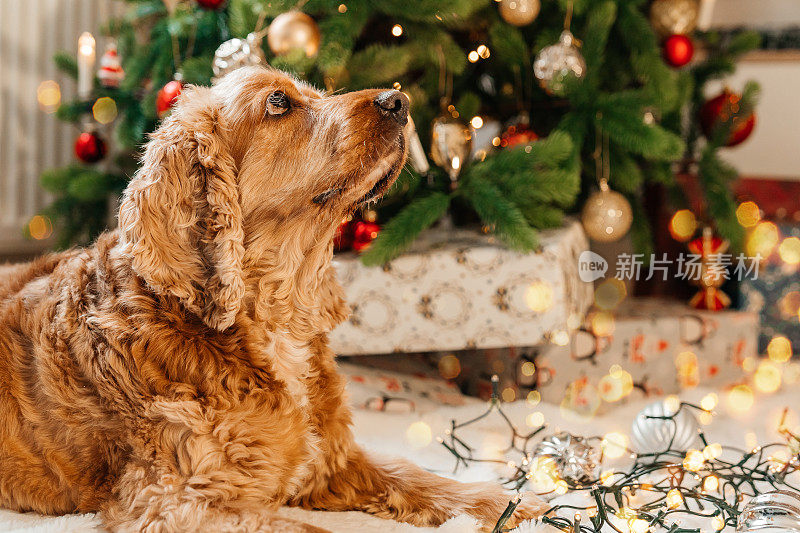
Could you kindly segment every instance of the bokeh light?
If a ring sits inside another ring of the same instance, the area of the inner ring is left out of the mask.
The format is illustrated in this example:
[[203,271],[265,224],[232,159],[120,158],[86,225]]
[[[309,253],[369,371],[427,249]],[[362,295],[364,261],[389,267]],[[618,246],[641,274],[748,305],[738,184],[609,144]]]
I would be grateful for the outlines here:
[[671,220],[669,226],[669,230],[673,238],[682,242],[688,241],[695,233],[697,229],[697,221],[693,212],[687,209],[676,211]]
[[432,437],[432,432],[430,426],[426,423],[422,421],[418,421],[411,424],[406,431],[406,439],[411,446],[415,448],[422,448],[430,444]]
[[796,237],[788,237],[781,242],[778,252],[781,260],[790,265],[796,265],[800,264],[800,238]]
[[526,418],[526,424],[530,427],[539,427],[543,425],[545,420],[543,413],[539,412],[535,412],[530,414]]
[[767,352],[769,359],[775,362],[781,363],[789,361],[792,356],[792,348],[790,340],[783,336],[776,336],[771,339],[767,347]]
[[525,297],[526,305],[533,311],[539,313],[543,312],[551,308],[553,303],[553,289],[549,284],[543,281],[535,281],[526,288]]
[[485,45],[482,44],[477,47],[476,51],[478,54],[482,59],[486,59],[490,56],[490,52],[489,48]]
[[37,89],[37,100],[41,110],[50,113],[55,112],[60,104],[61,100],[61,93],[59,84],[55,81],[51,80],[47,80],[40,83]]
[[445,379],[455,379],[460,374],[461,370],[460,360],[454,355],[450,354],[441,358],[438,363],[439,374]]
[[503,389],[501,394],[502,400],[507,403],[514,402],[516,399],[516,393],[515,388],[507,387]]
[[760,220],[761,216],[759,207],[755,202],[747,201],[739,205],[736,210],[737,219],[742,226],[748,228],[755,226]]
[[780,388],[781,382],[781,369],[774,363],[770,361],[763,361],[759,366],[753,378],[754,386],[760,391],[766,393],[771,393],[775,392]]
[[345,13],[347,12],[347,8],[346,4],[343,3],[338,6],[338,12],[341,13]]
[[483,126],[484,122],[481,116],[475,116],[471,119],[470,123],[471,125],[474,129],[479,129]]
[[594,334],[599,337],[609,337],[615,332],[615,320],[613,314],[607,311],[599,311],[592,314],[589,323],[590,321],[591,328]]
[[666,500],[667,507],[671,509],[676,509],[680,507],[684,501],[683,497],[681,493],[677,488],[673,488],[667,493]]
[[719,487],[719,479],[714,475],[709,475],[704,479],[703,484],[703,489],[708,492],[716,491]]
[[391,32],[393,36],[398,37],[402,35],[403,33],[403,28],[400,24],[396,24],[392,27]]
[[613,459],[621,457],[627,453],[628,438],[625,434],[618,432],[612,432],[605,435],[601,443],[604,455]]
[[771,222],[760,222],[755,227],[747,238],[746,247],[747,254],[752,257],[759,255],[763,258],[769,257],[779,240],[779,232],[777,226]]
[[541,395],[539,391],[530,391],[527,396],[526,399],[528,406],[533,407],[537,406],[541,401]]
[[52,223],[48,216],[36,215],[28,222],[28,232],[33,239],[38,240],[44,240],[51,236],[53,229]]
[[478,61],[480,57],[477,52],[473,50],[469,52],[467,57],[468,57],[469,62],[474,63]]
[[92,115],[97,122],[101,124],[107,124],[111,122],[116,118],[118,113],[116,103],[111,97],[102,97],[96,100],[92,108]]
[[744,384],[740,384],[731,388],[727,395],[728,405],[731,411],[735,413],[740,413],[748,411],[753,406],[754,400],[754,395],[752,389],[748,386]]
[[536,370],[535,364],[530,361],[526,361],[521,365],[520,370],[523,375],[527,377],[533,376]]
[[704,448],[703,453],[704,457],[708,460],[718,459],[721,455],[723,450],[721,444],[717,443],[711,443]]
[[782,318],[788,320],[794,320],[798,318],[800,311],[800,291],[789,291],[782,297],[778,303],[778,307]]
[[594,294],[594,303],[599,309],[606,310],[612,310],[620,305],[627,295],[627,289],[624,281],[617,278],[610,278],[598,284]]

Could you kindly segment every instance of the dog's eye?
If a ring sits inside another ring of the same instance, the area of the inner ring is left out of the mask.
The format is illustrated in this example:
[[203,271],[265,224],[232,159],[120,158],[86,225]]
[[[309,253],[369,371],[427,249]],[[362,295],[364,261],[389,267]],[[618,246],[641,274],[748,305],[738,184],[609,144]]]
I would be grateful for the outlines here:
[[275,91],[268,97],[267,106],[267,112],[271,115],[281,115],[290,109],[291,105],[290,101],[287,95],[280,91]]

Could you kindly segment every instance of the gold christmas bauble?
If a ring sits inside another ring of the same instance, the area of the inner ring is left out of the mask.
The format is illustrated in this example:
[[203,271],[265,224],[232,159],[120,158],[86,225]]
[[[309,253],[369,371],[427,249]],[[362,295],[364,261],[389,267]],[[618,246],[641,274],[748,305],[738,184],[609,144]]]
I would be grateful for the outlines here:
[[587,234],[591,239],[600,242],[613,242],[619,240],[629,231],[633,219],[631,206],[627,199],[621,194],[601,185],[601,189],[591,195],[587,200],[582,211],[582,223]]
[[291,11],[278,15],[269,26],[267,38],[268,44],[273,53],[277,55],[282,55],[297,49],[302,50],[308,58],[316,55],[319,49],[321,38],[320,31],[316,23],[310,16],[298,11]]
[[538,15],[541,7],[540,0],[502,0],[499,5],[499,11],[502,18],[508,23],[517,26],[524,26],[530,24]]
[[431,156],[435,163],[447,172],[454,184],[463,167],[467,163],[471,149],[471,135],[467,126],[459,120],[444,112],[433,121],[431,135]]
[[533,66],[534,73],[542,88],[550,94],[562,96],[570,78],[583,79],[586,74],[586,63],[578,47],[578,42],[570,31],[564,29],[557,43],[543,48],[536,57]]
[[696,28],[699,15],[699,0],[654,0],[651,5],[650,12],[650,22],[654,29],[660,36],[664,37],[675,34],[686,35],[690,33]]

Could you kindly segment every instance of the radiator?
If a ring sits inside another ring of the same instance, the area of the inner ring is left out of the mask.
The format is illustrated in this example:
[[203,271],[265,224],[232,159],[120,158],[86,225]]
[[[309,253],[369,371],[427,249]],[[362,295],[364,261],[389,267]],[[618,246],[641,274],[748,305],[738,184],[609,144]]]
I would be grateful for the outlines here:
[[110,18],[123,12],[124,3],[114,0],[0,0],[0,254],[28,253],[45,247],[48,243],[25,239],[22,229],[34,215],[47,204],[48,198],[39,185],[39,176],[44,169],[67,164],[73,160],[73,143],[79,132],[76,127],[60,122],[53,115],[40,110],[36,91],[42,81],[55,80],[60,86],[63,101],[75,96],[75,82],[55,69],[52,55],[59,50],[77,51],[77,37],[84,31],[91,31],[97,38],[98,59],[105,46],[105,39],[99,35],[98,28]]

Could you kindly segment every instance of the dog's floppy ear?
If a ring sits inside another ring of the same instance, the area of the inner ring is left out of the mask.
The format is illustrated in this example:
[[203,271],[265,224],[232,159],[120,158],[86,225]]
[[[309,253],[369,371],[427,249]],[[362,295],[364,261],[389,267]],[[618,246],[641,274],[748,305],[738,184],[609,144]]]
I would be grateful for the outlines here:
[[245,292],[242,270],[243,232],[235,163],[225,143],[224,124],[219,105],[208,88],[192,88],[185,90],[172,114],[152,135],[143,157],[143,163],[124,193],[119,212],[119,222],[124,249],[132,256],[133,268],[155,292],[177,296],[188,309],[200,316],[209,327],[223,331],[233,323]]

